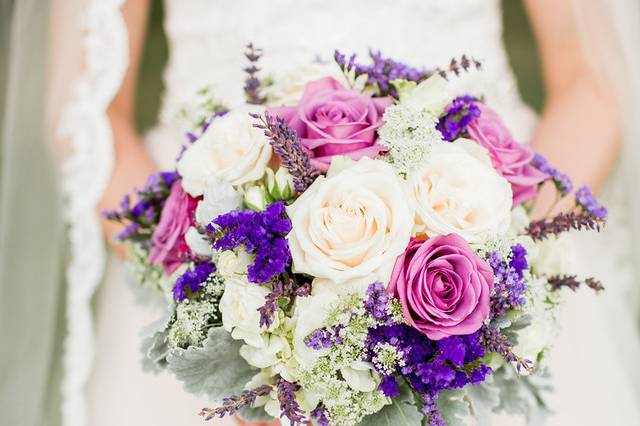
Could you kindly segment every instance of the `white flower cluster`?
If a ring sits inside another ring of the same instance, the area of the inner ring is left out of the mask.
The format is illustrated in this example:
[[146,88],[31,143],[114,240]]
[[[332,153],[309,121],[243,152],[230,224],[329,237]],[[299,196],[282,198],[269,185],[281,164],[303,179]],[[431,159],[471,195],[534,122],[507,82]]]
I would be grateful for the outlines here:
[[428,156],[433,143],[442,142],[442,136],[436,128],[437,117],[429,111],[417,108],[401,103],[387,108],[383,116],[384,124],[379,131],[379,143],[388,149],[386,160],[393,166],[397,173],[405,177],[420,166]]

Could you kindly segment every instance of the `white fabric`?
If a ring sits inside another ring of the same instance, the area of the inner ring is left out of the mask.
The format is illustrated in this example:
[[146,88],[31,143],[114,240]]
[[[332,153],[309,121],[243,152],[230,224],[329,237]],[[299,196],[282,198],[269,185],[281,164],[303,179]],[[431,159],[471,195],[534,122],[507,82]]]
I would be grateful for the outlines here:
[[[107,108],[119,88],[128,62],[127,33],[120,10],[123,0],[92,0],[86,2],[79,21],[82,26],[76,35],[82,40],[81,71],[71,90],[71,94],[59,121],[58,138],[62,143],[56,148],[65,153],[62,166],[63,190],[68,202],[65,209],[66,218],[70,227],[70,263],[67,270],[67,316],[68,334],[65,340],[65,352],[63,362],[65,373],[62,385],[63,411],[63,425],[68,426],[83,426],[87,424],[86,385],[92,370],[94,351],[93,318],[91,308],[92,295],[102,278],[105,259],[104,241],[98,215],[97,206],[110,177],[114,160],[111,128],[106,113]],[[71,20],[66,23],[71,27],[77,21]]]

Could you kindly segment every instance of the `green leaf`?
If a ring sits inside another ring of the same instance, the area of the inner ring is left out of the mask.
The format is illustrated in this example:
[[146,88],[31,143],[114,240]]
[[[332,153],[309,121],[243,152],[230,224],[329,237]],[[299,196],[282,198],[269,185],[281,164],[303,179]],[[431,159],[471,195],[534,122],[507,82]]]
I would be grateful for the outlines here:
[[399,385],[400,395],[392,400],[392,404],[384,406],[384,408],[377,413],[364,417],[360,426],[416,426],[421,424],[423,416],[416,406],[414,395],[408,384],[402,381]]
[[221,401],[224,397],[241,393],[247,383],[258,371],[251,367],[239,354],[239,350],[242,345],[241,341],[234,340],[227,331],[219,327],[209,329],[208,337],[204,341],[202,347],[190,347],[186,349],[176,348],[167,357],[167,368],[175,374],[178,380],[183,382],[185,390],[196,395],[206,395],[213,401]]
[[442,416],[447,426],[467,426],[471,414],[469,402],[465,398],[465,392],[462,390],[456,390],[454,391],[446,391],[439,394],[437,401],[438,410]]
[[169,353],[168,339],[169,327],[176,306],[172,305],[163,317],[145,327],[141,332],[142,339],[141,348],[143,355],[142,365],[144,371],[151,371],[156,373],[165,369],[167,364],[166,359]]

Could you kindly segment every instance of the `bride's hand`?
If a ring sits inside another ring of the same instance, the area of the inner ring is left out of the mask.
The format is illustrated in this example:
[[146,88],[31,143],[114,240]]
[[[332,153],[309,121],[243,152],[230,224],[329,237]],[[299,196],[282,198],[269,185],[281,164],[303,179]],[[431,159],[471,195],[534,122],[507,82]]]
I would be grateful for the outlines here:
[[253,422],[246,421],[236,415],[237,416],[234,416],[236,422],[238,426],[280,426],[281,424],[280,420],[275,419],[271,421],[267,421]]
[[[114,98],[107,112],[113,132],[115,162],[111,178],[98,206],[100,212],[106,209],[117,208],[122,197],[136,187],[142,187],[146,181],[147,176],[155,170],[155,166],[144,147],[135,128],[134,121],[135,113],[134,104],[139,65],[139,58],[143,43],[146,29],[146,21],[149,5],[147,0],[125,2],[122,11],[128,29],[130,60],[121,88]],[[102,223],[106,238],[111,242],[113,238],[123,227],[119,224],[102,218]],[[111,247],[121,256],[125,256],[125,247],[121,244],[115,244]]]

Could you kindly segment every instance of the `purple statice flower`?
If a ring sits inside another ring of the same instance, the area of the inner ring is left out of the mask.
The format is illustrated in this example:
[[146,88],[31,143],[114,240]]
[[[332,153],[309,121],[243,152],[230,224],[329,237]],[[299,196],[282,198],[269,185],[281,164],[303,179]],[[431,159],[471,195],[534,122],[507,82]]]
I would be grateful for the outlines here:
[[252,43],[249,43],[246,47],[245,56],[249,62],[249,65],[244,70],[247,75],[244,86],[245,97],[248,104],[261,105],[266,101],[265,97],[261,95],[260,91],[261,87],[261,81],[257,78],[257,74],[260,69],[256,66],[262,55],[262,50],[254,47]]
[[556,291],[562,288],[568,288],[575,292],[582,284],[598,292],[604,290],[604,287],[600,281],[592,277],[588,278],[583,281],[579,280],[576,275],[554,275],[547,278],[547,281],[550,286],[552,290]]
[[578,212],[574,211],[564,213],[560,213],[553,217],[548,219],[542,219],[530,222],[526,230],[533,240],[539,241],[547,238],[551,235],[556,235],[573,230],[593,230],[600,231],[605,222],[605,220],[593,215],[589,211],[583,210]]
[[536,153],[533,158],[531,164],[553,181],[556,188],[562,195],[568,195],[573,189],[573,183],[570,177],[564,173],[553,167],[549,163],[540,153]]
[[512,255],[509,261],[502,258],[498,253],[494,252],[490,253],[487,261],[492,268],[494,273],[494,289],[492,293],[490,302],[491,306],[491,318],[504,316],[509,309],[520,307],[525,304],[525,300],[526,282],[522,272],[528,268],[526,257],[527,252],[522,245],[518,244],[512,247]]
[[480,116],[481,112],[476,103],[477,99],[472,96],[459,96],[452,101],[445,109],[445,114],[438,121],[437,128],[441,133],[445,141],[452,141],[460,137],[467,137],[467,127],[472,121]]
[[439,393],[431,394],[426,393],[421,395],[424,403],[421,410],[427,420],[429,426],[445,426],[445,422],[438,410],[437,404],[438,394]]
[[292,426],[307,424],[310,424],[309,420],[304,417],[304,412],[297,402],[295,393],[298,389],[298,385],[291,383],[279,376],[276,382],[277,395],[279,403],[280,403],[281,417],[286,417]]
[[[416,392],[421,394],[428,393],[434,395],[444,390],[454,389],[462,387],[469,383],[481,382],[491,371],[487,366],[480,364],[469,371],[467,366],[477,361],[484,356],[485,352],[479,341],[479,333],[475,333],[465,336],[450,336],[438,341],[432,341],[417,330],[405,324],[385,325],[370,329],[366,343],[367,352],[364,360],[372,362],[375,357],[379,345],[385,343],[395,347],[397,352],[402,354],[402,362],[398,363],[397,374],[404,378]],[[383,377],[389,375],[389,372],[378,371]]]
[[192,270],[185,271],[181,276],[177,278],[172,291],[174,299],[178,301],[182,301],[197,293],[202,287],[209,277],[216,269],[214,264],[209,262],[203,262],[205,263],[196,264]]
[[379,389],[386,397],[391,398],[397,397],[399,394],[399,387],[398,383],[395,378],[391,375],[382,376],[381,383],[380,381]]
[[531,372],[533,367],[533,362],[530,360],[522,358],[513,352],[514,347],[507,337],[498,329],[492,326],[484,325],[478,333],[480,337],[480,342],[487,352],[493,352],[497,353],[505,359],[509,363],[515,364],[517,373],[524,371]]
[[389,302],[389,296],[383,284],[377,281],[376,283],[370,284],[366,292],[367,298],[364,303],[364,306],[366,310],[371,316],[377,320],[385,322],[389,322],[388,308]]
[[593,216],[603,221],[607,219],[608,213],[607,209],[601,204],[593,194],[591,190],[586,186],[582,186],[576,191],[575,195],[576,203],[583,208]]
[[269,139],[275,153],[281,160],[283,165],[292,176],[296,192],[301,193],[305,191],[315,180],[321,173],[312,167],[308,154],[303,147],[299,139],[295,130],[288,126],[286,122],[283,118],[279,117],[274,118],[267,113],[263,116],[256,114],[249,114],[253,118],[260,121],[254,126],[264,131],[265,136]]
[[318,426],[329,426],[330,423],[328,418],[327,418],[325,410],[323,406],[321,405],[320,405],[313,410],[312,410],[310,414],[311,418],[315,421]]
[[338,345],[342,343],[342,338],[340,337],[340,333],[343,328],[340,324],[333,327],[317,329],[307,336],[304,340],[306,346],[316,350],[327,349],[334,345]]
[[334,53],[334,59],[342,71],[347,74],[353,71],[356,78],[362,75],[367,75],[367,84],[378,87],[380,96],[391,96],[397,99],[398,95],[397,91],[391,82],[398,79],[419,82],[427,78],[432,74],[427,71],[418,69],[384,56],[378,51],[369,50],[369,55],[372,63],[367,65],[356,63],[356,55],[352,54],[347,61],[346,55],[336,50]]
[[143,243],[150,241],[154,230],[159,222],[162,209],[173,184],[179,177],[176,172],[171,171],[169,172],[160,172],[149,175],[146,183],[143,188],[134,190],[136,201],[132,205],[132,195],[126,194],[120,203],[119,210],[104,211],[103,216],[107,219],[125,224],[125,228],[117,237],[119,241],[125,241],[129,240]]
[[203,417],[206,422],[216,417],[218,418],[222,418],[226,415],[230,416],[235,414],[241,409],[252,406],[257,398],[260,396],[265,396],[269,394],[272,388],[270,385],[263,385],[253,389],[244,390],[239,396],[231,396],[223,399],[221,406],[216,408],[203,408],[198,414]]
[[209,231],[216,231],[215,226],[220,227],[217,231],[218,236],[214,242],[214,249],[219,250],[232,250],[243,245],[247,252],[255,254],[255,261],[248,269],[248,281],[255,283],[268,283],[284,272],[291,263],[291,255],[287,241],[286,236],[291,230],[291,223],[285,212],[285,206],[283,202],[277,202],[268,206],[265,211],[255,211],[247,210],[230,212],[217,217],[208,227]]

